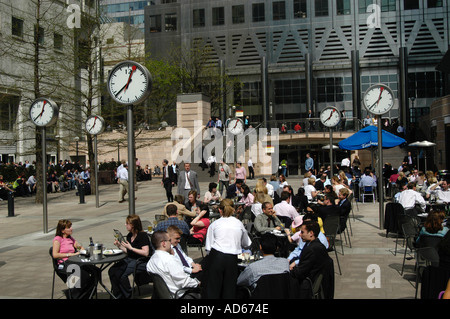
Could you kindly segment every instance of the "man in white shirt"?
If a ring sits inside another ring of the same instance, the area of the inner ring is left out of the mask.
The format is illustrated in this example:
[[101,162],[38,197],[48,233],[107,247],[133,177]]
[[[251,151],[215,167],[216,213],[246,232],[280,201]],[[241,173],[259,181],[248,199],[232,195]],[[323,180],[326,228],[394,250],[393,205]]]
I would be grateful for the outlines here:
[[[450,191],[448,183],[448,181],[444,180],[435,184],[429,188],[431,194],[435,195],[438,203],[450,203]],[[440,185],[440,189],[436,188]]]
[[272,184],[268,183],[267,184],[267,179],[263,177],[264,178],[262,178],[267,189],[269,197],[270,195],[273,200],[274,197],[274,188]]
[[[290,225],[294,219],[295,217],[299,216],[298,212],[297,211],[291,204],[290,206],[290,196],[289,192],[285,191],[284,190],[281,194],[280,199],[281,197],[281,202],[275,205],[273,208],[275,212],[277,217],[281,219],[281,218],[286,220],[290,218],[290,222],[289,225],[285,225],[286,228],[290,227]],[[283,218],[287,216],[287,219]]]
[[194,260],[185,254],[185,253],[179,244],[181,240],[181,236],[183,235],[183,231],[175,225],[172,225],[167,228],[167,232],[169,236],[173,250],[174,254],[173,254],[176,259],[182,264],[184,271],[192,277],[195,278],[200,278],[197,276],[202,270],[201,265],[194,262]]
[[420,193],[416,191],[415,185],[416,184],[411,182],[407,184],[407,189],[401,192],[398,198],[398,202],[403,206],[405,210],[415,208],[416,204],[419,205],[423,212],[426,208],[426,203],[424,199]]
[[253,164],[251,158],[249,158],[248,163],[247,162],[249,173],[249,177],[247,178],[251,179],[254,179],[254,169]]
[[124,163],[122,169],[118,170],[117,174],[119,179],[120,188],[119,193],[119,203],[121,203],[125,201],[124,197],[128,192],[128,186],[129,188],[128,181],[128,164],[126,163]]
[[191,276],[185,272],[181,263],[171,254],[172,248],[170,241],[170,238],[167,232],[163,231],[156,231],[152,236],[152,245],[156,249],[154,253],[147,264],[146,268],[149,273],[154,273],[160,275],[165,282],[168,288],[174,296],[177,290],[185,288],[197,288],[200,283],[197,279],[189,277]]
[[345,157],[341,162],[341,169],[348,167],[350,167],[350,159],[347,157]]

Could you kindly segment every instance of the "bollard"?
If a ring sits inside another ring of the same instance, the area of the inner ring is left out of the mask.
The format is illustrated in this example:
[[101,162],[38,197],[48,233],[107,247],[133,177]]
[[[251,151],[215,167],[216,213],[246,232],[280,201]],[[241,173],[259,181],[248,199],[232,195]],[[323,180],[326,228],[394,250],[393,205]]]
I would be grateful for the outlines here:
[[8,192],[8,217],[14,217],[14,193],[12,192]]
[[78,187],[79,198],[80,200],[80,204],[84,204],[85,202],[84,198],[85,196],[85,187],[84,183],[80,183]]

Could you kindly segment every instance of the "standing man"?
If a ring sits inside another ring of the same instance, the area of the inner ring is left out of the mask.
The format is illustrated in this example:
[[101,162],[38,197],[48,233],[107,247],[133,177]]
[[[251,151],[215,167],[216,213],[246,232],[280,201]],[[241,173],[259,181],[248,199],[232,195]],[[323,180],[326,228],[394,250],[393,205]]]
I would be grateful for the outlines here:
[[231,170],[227,164],[222,160],[219,166],[218,183],[219,187],[219,191],[222,197],[224,197],[223,194],[223,189],[228,190],[229,184],[230,186],[231,174]]
[[254,169],[253,164],[251,158],[249,158],[248,162],[249,178],[250,179],[254,179]]
[[162,163],[163,169],[163,171],[161,185],[163,185],[166,191],[166,195],[168,202],[173,202],[173,199],[172,188],[174,184],[175,179],[172,167],[168,165],[168,160],[164,159]]
[[178,178],[178,194],[183,195],[185,199],[185,202],[187,202],[189,193],[191,190],[195,190],[197,193],[199,199],[201,194],[200,190],[197,173],[190,168],[190,163],[185,163],[184,166],[184,171],[180,172],[180,174]]
[[314,130],[315,128],[315,124],[313,119],[314,117],[314,113],[313,115],[311,108],[308,113],[308,121],[310,130]]
[[121,203],[125,201],[124,197],[128,192],[128,186],[129,188],[128,181],[128,164],[126,163],[124,163],[122,168],[117,172],[119,180],[120,187],[119,194],[119,203]]
[[306,172],[310,171],[312,172],[314,168],[314,160],[311,158],[310,153],[307,153],[306,155],[305,168]]
[[221,120],[217,117],[216,116],[216,121],[215,125],[216,123],[216,128],[220,130],[222,133],[223,131],[223,124]]
[[173,164],[171,166],[173,170],[174,176],[174,185],[177,185],[178,176],[179,172],[179,168],[177,164],[176,165],[176,161],[173,161]]

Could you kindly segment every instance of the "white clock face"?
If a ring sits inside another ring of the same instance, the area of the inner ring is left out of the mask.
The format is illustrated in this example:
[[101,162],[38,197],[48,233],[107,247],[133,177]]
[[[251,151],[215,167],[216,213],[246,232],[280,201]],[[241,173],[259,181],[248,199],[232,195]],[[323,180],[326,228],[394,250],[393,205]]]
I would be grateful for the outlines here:
[[139,64],[131,61],[125,61],[115,66],[111,72],[108,79],[108,89],[111,96],[116,102],[128,105],[137,104],[143,102],[150,92],[152,83],[150,74],[146,68]]
[[394,105],[394,97],[392,92],[389,87],[382,84],[378,84],[370,87],[364,94],[363,103],[368,112],[377,115],[381,115],[387,113]]
[[88,134],[92,135],[96,135],[102,133],[104,129],[104,120],[100,116],[92,115],[86,120],[85,127]]
[[242,133],[244,130],[244,124],[242,120],[236,118],[229,121],[228,127],[228,131],[235,135]]
[[29,114],[31,119],[36,126],[40,126],[42,127],[47,126],[53,124],[56,120],[58,115],[58,111],[57,107],[55,103],[48,99],[38,99],[33,102],[30,108]]
[[333,107],[328,107],[321,112],[320,117],[321,123],[325,126],[330,127],[334,127],[338,125],[341,119],[340,111]]

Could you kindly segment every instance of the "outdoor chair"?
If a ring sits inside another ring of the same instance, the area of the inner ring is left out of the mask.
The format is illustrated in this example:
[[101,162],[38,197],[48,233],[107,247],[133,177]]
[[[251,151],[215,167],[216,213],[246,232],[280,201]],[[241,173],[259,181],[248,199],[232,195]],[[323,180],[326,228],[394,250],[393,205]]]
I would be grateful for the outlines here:
[[149,273],[151,279],[153,283],[153,292],[152,299],[182,299],[186,298],[188,294],[195,299],[201,299],[197,297],[196,289],[188,288],[183,288],[176,291],[175,294],[172,294],[169,289],[163,278],[159,274],[153,273]]
[[[411,252],[416,252],[417,247],[415,242],[419,232],[417,228],[413,222],[407,222],[402,224],[403,233],[405,242],[405,246],[404,255],[401,273],[401,276],[403,276],[403,273],[406,259],[408,258],[406,256],[408,248]],[[409,258],[412,259],[413,257]]]
[[365,186],[361,188],[360,193],[361,198],[363,203],[365,202],[365,197],[370,196],[372,197],[372,202],[375,202],[375,188],[372,186]]
[[[187,242],[187,244],[186,242],[187,248],[191,247],[194,248],[198,248],[201,252],[202,258],[204,258],[204,254],[203,249],[205,246],[205,242],[203,242],[207,239],[204,239],[204,241],[200,243],[191,243]],[[188,254],[187,251],[188,249],[186,249],[186,254]],[[196,233],[192,234],[195,235],[195,234]]]
[[150,276],[146,270],[140,270],[138,269],[139,265],[143,264],[146,265],[150,258],[150,256],[146,257],[144,257],[138,258],[133,272],[133,279],[132,290],[131,299],[135,298],[134,297],[134,292],[136,287],[138,290],[138,294],[141,295],[140,288],[140,286],[151,283],[152,281]]
[[247,295],[242,298],[245,299],[290,299],[290,287],[292,278],[290,276],[289,272],[278,274],[270,274],[261,276],[256,283],[256,288],[244,287],[238,287],[238,289],[242,289]]
[[[52,289],[51,298],[52,300],[54,296],[55,276],[56,274],[65,284],[67,281],[67,275],[64,276],[64,275],[57,271],[58,267],[58,259],[54,258],[53,257],[53,247],[50,247],[49,252],[52,262],[53,270],[53,274]],[[69,298],[71,298],[70,289],[67,289]]]
[[165,215],[160,214],[156,214],[155,217],[155,221],[158,223],[167,219],[169,218]]
[[422,278],[423,271],[426,267],[430,266],[435,267],[439,267],[439,256],[437,250],[433,247],[425,247],[417,249],[416,268],[416,272],[415,295],[415,299],[417,299],[418,289],[419,283],[423,283],[423,276]]
[[[323,223],[323,227],[325,232],[325,236],[327,237],[329,244],[328,252],[333,251],[334,249],[337,265],[338,263],[339,274],[342,275],[338,257],[337,250],[335,246],[336,238],[339,227],[339,216],[328,216],[324,219]],[[342,245],[342,240],[341,242],[341,247]],[[343,248],[342,246],[342,250],[343,252]]]

